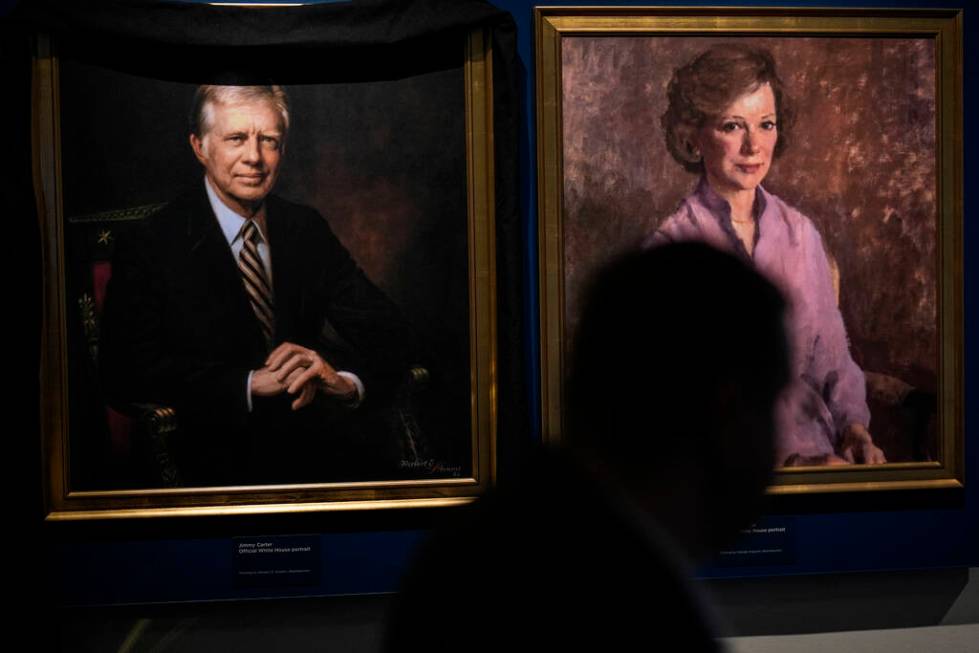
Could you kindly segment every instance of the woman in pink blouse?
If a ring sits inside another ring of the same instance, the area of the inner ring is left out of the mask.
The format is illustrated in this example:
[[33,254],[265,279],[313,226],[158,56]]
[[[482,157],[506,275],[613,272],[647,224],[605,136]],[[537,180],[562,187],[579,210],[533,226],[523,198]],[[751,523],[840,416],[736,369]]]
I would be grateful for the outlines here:
[[[772,162],[784,150],[793,115],[770,52],[746,45],[726,44],[712,47],[675,72],[668,89],[669,107],[661,119],[670,153],[687,170],[701,175],[699,185],[647,240],[647,245],[694,239],[745,257],[780,287],[791,305],[788,329],[793,341],[793,382],[780,401],[776,462],[783,466],[886,462],[884,452],[875,445],[870,433],[864,374],[852,359],[821,237],[812,222],[804,215],[761,187]],[[717,337],[724,338],[724,325],[717,325]]]

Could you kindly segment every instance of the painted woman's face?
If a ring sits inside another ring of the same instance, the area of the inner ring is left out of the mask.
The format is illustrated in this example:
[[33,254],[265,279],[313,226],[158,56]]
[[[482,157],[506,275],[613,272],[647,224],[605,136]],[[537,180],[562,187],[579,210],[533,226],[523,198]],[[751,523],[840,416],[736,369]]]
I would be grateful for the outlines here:
[[778,136],[775,98],[770,84],[766,83],[749,93],[739,96],[721,115],[707,121],[696,134],[696,144],[702,154],[708,181],[718,193],[754,190],[766,176],[769,170]]

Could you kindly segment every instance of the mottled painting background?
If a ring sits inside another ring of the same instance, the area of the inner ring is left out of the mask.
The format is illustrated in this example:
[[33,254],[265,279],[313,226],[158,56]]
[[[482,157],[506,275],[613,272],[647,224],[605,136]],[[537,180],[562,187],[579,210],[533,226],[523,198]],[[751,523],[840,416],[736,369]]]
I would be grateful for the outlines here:
[[[773,164],[764,186],[811,218],[821,233],[828,252],[837,259],[841,276],[840,303],[855,361],[866,371],[887,374],[932,395],[937,390],[936,115],[934,43],[929,39],[811,38],[751,38],[752,43],[769,49],[796,108],[797,119],[787,151]],[[668,154],[659,121],[666,108],[666,89],[673,71],[722,38],[632,36],[628,37],[567,37],[562,40],[564,189],[563,216],[566,339],[574,331],[582,282],[611,252],[634,245],[670,214],[698,182]],[[911,453],[894,444],[890,460],[911,458]]]
[[[421,466],[418,476],[464,476],[471,473],[467,173],[464,73],[461,56],[453,56],[450,67],[400,79],[326,84],[288,84],[291,126],[275,194],[317,208],[368,276],[397,303],[419,335],[418,362],[430,372],[426,393],[415,402],[426,435],[426,459],[434,470]],[[78,334],[75,299],[86,291],[87,266],[101,254],[93,240],[103,228],[91,229],[92,217],[113,211],[167,202],[191,186],[203,184],[203,170],[188,144],[188,115],[196,84],[142,77],[66,59],[61,61],[61,112],[63,202],[66,225],[69,335]],[[96,439],[101,411],[79,338],[69,341],[73,483],[97,467],[101,445],[80,439]],[[105,480],[100,471],[92,472],[93,487]]]

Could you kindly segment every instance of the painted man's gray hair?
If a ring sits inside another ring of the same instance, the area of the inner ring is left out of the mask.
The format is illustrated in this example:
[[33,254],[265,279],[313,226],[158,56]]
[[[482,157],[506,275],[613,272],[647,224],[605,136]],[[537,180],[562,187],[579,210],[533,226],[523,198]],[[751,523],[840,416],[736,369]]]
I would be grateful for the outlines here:
[[284,138],[289,129],[289,103],[287,94],[280,85],[251,86],[203,85],[196,90],[190,116],[190,131],[202,140],[213,126],[214,120],[213,109],[215,104],[232,105],[264,100],[269,102],[279,114]]

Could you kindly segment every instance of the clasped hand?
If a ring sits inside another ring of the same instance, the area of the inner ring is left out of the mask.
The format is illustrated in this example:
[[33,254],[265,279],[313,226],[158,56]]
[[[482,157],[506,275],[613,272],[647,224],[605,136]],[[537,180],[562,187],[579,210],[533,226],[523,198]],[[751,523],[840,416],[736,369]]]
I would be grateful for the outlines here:
[[874,442],[867,428],[858,423],[851,423],[844,429],[839,447],[839,455],[831,453],[812,456],[805,456],[797,453],[792,455],[785,461],[784,466],[816,466],[862,464],[883,464],[887,462],[885,454]]
[[882,464],[887,462],[884,453],[873,441],[871,436],[866,427],[856,422],[847,426],[843,433],[840,448],[841,455],[848,463]]
[[269,354],[263,367],[252,372],[251,393],[258,396],[274,396],[284,392],[293,395],[297,395],[292,404],[292,409],[297,410],[311,403],[318,392],[343,401],[354,401],[358,390],[352,381],[340,374],[315,351],[293,343],[284,342]]

